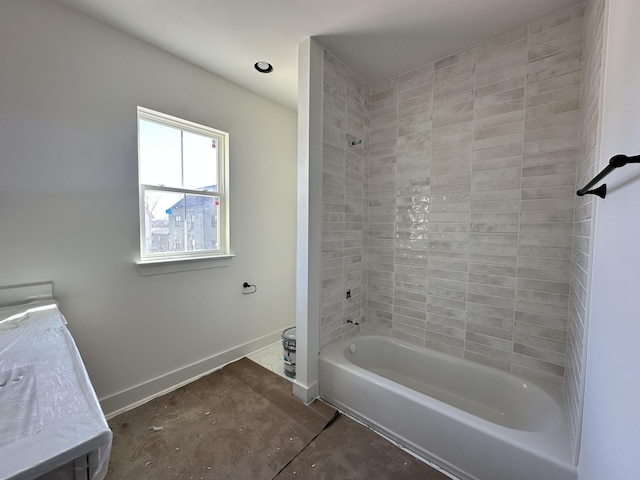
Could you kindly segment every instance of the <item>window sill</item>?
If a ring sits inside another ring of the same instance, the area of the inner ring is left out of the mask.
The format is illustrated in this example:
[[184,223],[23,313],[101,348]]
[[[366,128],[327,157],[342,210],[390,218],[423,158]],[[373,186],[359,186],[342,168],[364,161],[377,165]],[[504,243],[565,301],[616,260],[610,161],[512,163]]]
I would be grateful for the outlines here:
[[167,259],[147,261],[141,261],[136,264],[138,271],[141,276],[146,276],[181,272],[214,268],[227,267],[231,265],[231,259],[236,256],[234,254],[211,257],[198,257],[178,259]]

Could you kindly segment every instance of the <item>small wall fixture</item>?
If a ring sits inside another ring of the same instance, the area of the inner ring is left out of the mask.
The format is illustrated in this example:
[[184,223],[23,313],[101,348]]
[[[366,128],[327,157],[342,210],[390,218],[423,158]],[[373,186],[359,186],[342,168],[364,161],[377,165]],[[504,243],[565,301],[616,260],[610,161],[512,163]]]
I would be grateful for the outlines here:
[[257,285],[253,285],[247,282],[244,282],[242,286],[244,290],[249,289],[253,289],[251,290],[242,292],[243,295],[248,295],[256,293],[257,289]]
[[254,68],[259,72],[262,73],[269,73],[273,71],[273,67],[270,63],[262,61],[259,61],[254,64]]

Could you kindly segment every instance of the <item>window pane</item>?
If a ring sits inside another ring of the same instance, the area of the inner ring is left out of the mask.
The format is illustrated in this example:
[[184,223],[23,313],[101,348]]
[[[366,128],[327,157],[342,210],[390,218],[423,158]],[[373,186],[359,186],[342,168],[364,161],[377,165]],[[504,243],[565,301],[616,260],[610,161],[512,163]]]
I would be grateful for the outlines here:
[[145,239],[146,253],[180,252],[185,251],[184,238],[185,211],[184,204],[184,194],[152,190],[145,190]]
[[187,230],[187,250],[219,250],[218,216],[219,208],[219,198],[194,195],[186,195],[187,201],[187,207],[185,223]]
[[140,174],[140,183],[152,185],[178,187],[182,187],[182,164],[181,130],[143,119],[139,119],[139,152]]
[[218,142],[217,139],[184,131],[183,136],[184,185],[184,188],[195,190],[217,191]]
[[[225,147],[228,141],[228,134],[217,130],[144,108],[138,106],[138,134],[141,229],[144,233],[141,239],[141,262],[200,257],[214,257],[228,253],[228,220],[225,212],[228,206],[228,198],[224,188],[228,181],[226,169],[227,161]],[[220,208],[221,203],[225,208],[224,212]]]

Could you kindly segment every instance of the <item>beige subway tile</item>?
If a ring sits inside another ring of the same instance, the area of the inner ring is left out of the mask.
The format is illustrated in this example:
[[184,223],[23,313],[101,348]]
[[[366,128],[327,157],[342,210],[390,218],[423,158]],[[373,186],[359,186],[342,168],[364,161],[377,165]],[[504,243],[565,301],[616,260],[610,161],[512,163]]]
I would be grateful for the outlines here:
[[518,299],[516,302],[516,311],[519,311],[545,315],[565,319],[567,315],[567,306],[550,305],[522,300]]
[[467,314],[467,331],[512,341],[513,335],[513,321],[479,315],[473,314]]
[[527,96],[525,103],[527,109],[543,105],[552,104],[575,98],[579,98],[580,92],[580,84],[571,85],[554,90],[535,95]]
[[[499,58],[493,61],[485,63],[481,65],[477,65],[475,70],[477,77],[484,77],[494,72],[508,72],[503,75],[512,74],[514,68],[521,66],[526,64],[527,53],[525,49],[522,52],[509,56],[503,58]],[[507,78],[506,76],[498,75],[503,78]]]
[[478,160],[474,159],[472,163],[472,172],[491,171],[504,169],[519,168],[522,164],[522,155],[518,156],[515,156],[491,159],[492,160]]
[[440,83],[436,82],[434,86],[433,95],[434,100],[445,98],[451,96],[458,95],[464,92],[473,92],[474,86],[474,78],[473,74],[466,73],[462,73],[457,76]]
[[471,231],[485,231],[489,232],[502,231],[511,231],[513,224],[497,223],[490,220],[481,220],[482,217],[486,217],[492,215],[518,215],[515,213],[504,213],[503,209],[498,209],[495,212],[491,210],[491,206],[497,204],[497,202],[507,202],[514,205],[513,212],[519,211],[515,207],[520,197],[520,191],[516,189],[511,189],[507,190],[494,190],[472,191],[470,201],[474,204],[482,203],[486,206],[476,210],[475,207],[471,221]]
[[487,295],[497,297],[503,297],[513,299],[515,298],[516,292],[515,288],[509,288],[492,285],[473,283],[470,282],[468,286],[468,292],[474,294]]
[[523,76],[526,72],[526,59],[523,57],[521,62],[517,62],[513,65],[497,70],[490,70],[484,74],[480,74],[476,70],[476,88],[484,87],[501,81]]
[[453,67],[463,68],[467,68],[475,63],[475,47],[471,47],[441,59],[435,62],[434,67],[435,73],[444,70],[449,70]]
[[473,139],[473,135],[470,121],[465,124],[457,124],[453,126],[464,126],[463,130],[468,130],[457,134],[448,135],[446,136],[440,133],[434,135],[432,139],[432,146],[435,151],[436,149],[436,155],[442,155],[441,147],[446,147],[452,145],[456,146],[458,145],[470,143]]
[[482,108],[477,108],[474,112],[474,121],[478,122],[484,119],[492,118],[506,114],[513,113],[521,115],[524,110],[524,98],[514,100],[505,102]]
[[479,56],[512,44],[527,38],[527,26],[525,25],[508,31],[479,44],[477,47],[477,55]]
[[522,39],[504,46],[498,47],[492,50],[483,50],[482,53],[478,52],[476,58],[476,66],[481,67],[487,64],[495,63],[495,61],[504,59],[518,55],[519,57],[527,48],[527,38],[522,38]]
[[510,175],[511,179],[506,176],[503,178],[498,178],[500,177],[494,175],[497,179],[489,181],[473,181],[471,185],[473,192],[486,191],[509,190],[518,189],[520,185],[520,179],[519,175]]
[[[426,324],[427,330],[447,334],[454,337],[464,338],[465,322],[465,313],[460,314],[460,318],[454,318],[440,315],[429,312],[427,314],[427,322]],[[454,329],[460,332],[455,331],[448,334],[447,329]]]
[[567,339],[567,331],[563,329],[556,329],[537,324],[519,321],[515,323],[515,330],[516,334],[533,336],[544,339],[548,339],[560,343],[566,343]]
[[522,172],[522,177],[533,177],[554,175],[563,174],[575,174],[576,161],[563,161],[555,163],[549,163],[527,166],[523,167]]
[[543,31],[532,33],[529,37],[529,48],[534,47],[567,37],[581,36],[584,31],[584,23],[582,18],[577,17],[565,23]]
[[560,36],[552,39],[543,44],[533,42],[528,51],[528,62],[553,55],[577,47],[581,47],[583,38],[581,29],[574,32],[562,32]]
[[507,79],[501,79],[495,83],[494,83],[481,87],[476,86],[475,91],[475,98],[479,98],[491,95],[495,95],[501,93],[506,92],[520,88],[524,88],[525,84],[525,79],[524,74],[516,77]]
[[496,368],[505,371],[509,371],[510,364],[508,360],[503,360],[492,357],[485,354],[481,354],[473,351],[465,350],[464,353],[464,358],[469,360]]
[[566,331],[567,323],[566,315],[562,314],[560,316],[546,315],[541,312],[536,312],[516,311],[515,314],[516,326],[526,324],[533,325],[544,328],[548,328],[560,331]]
[[486,149],[491,149],[513,145],[522,145],[524,136],[523,133],[514,133],[505,135],[476,140],[473,143],[473,149],[474,151]]
[[547,57],[527,63],[527,74],[526,78],[527,84],[545,80],[581,69],[581,47],[573,47],[575,48]]
[[556,364],[539,359],[526,355],[521,354],[518,352],[514,352],[512,356],[513,363],[524,367],[560,377],[564,376],[564,361],[560,364]]
[[537,82],[528,83],[526,95],[529,96],[537,95],[573,85],[579,85],[581,82],[581,70],[578,70]]
[[427,336],[431,338],[431,334],[436,334],[463,340],[465,335],[464,324],[460,322],[442,317],[438,317],[439,321],[431,321],[435,316],[430,315],[426,324]]
[[416,86],[433,82],[434,66],[433,62],[406,73],[402,74],[398,78],[400,90],[404,90],[413,88]]
[[557,365],[565,365],[566,356],[564,352],[554,351],[532,345],[528,345],[515,342],[513,346],[514,353],[516,353],[530,357]]
[[524,125],[525,131],[529,131],[566,125],[578,125],[580,117],[578,109],[573,111],[565,112],[553,115],[546,116],[526,121]]
[[524,139],[525,143],[537,142],[551,140],[559,140],[563,139],[567,142],[561,142],[560,145],[565,145],[568,143],[573,146],[577,146],[577,139],[579,132],[578,125],[560,125],[562,126],[550,127],[536,130],[532,130],[525,132]]
[[[487,363],[492,359],[500,360],[504,362],[504,368],[508,368],[508,363],[511,358],[511,353],[510,348],[507,350],[505,345],[505,349],[495,347],[491,345],[487,345],[475,342],[467,338],[465,342],[465,358],[469,358],[469,355],[478,354],[474,357],[478,362],[481,356],[487,358]],[[479,337],[472,334],[471,337],[477,340]],[[493,343],[498,343],[498,339]]]
[[562,307],[562,308],[567,307],[569,303],[568,299],[568,295],[566,295],[550,292],[535,291],[518,288],[516,297],[518,301],[530,302],[536,304],[542,304],[546,306],[548,305]]
[[399,102],[404,102],[410,100],[417,102],[431,101],[433,89],[433,83],[425,83],[427,84],[422,84],[409,89],[400,90],[398,94],[398,98]]
[[476,109],[481,109],[505,103],[507,103],[524,98],[525,87],[520,87],[508,91],[480,97],[476,97],[474,104]]
[[583,22],[585,7],[584,2],[543,18],[537,21],[530,23],[528,27],[529,36],[531,36],[556,28],[564,26],[573,22]]
[[562,198],[572,198],[575,194],[575,186],[570,184],[569,185],[549,187],[531,188],[523,188],[521,199],[524,200],[543,199]]

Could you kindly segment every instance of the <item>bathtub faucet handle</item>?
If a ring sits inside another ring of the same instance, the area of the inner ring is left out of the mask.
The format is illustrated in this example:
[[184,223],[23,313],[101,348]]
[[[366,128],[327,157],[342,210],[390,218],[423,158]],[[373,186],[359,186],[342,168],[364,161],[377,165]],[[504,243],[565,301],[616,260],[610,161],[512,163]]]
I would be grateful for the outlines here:
[[357,322],[351,321],[353,320],[348,319],[346,323],[350,323],[357,326],[358,325],[360,324]]

